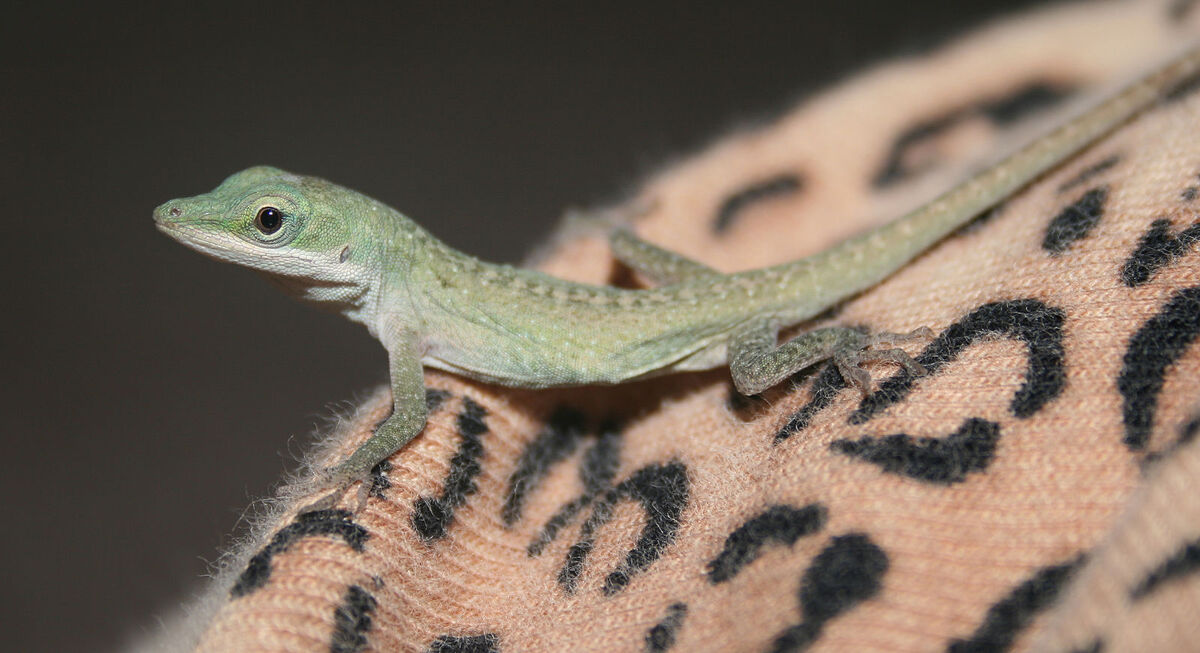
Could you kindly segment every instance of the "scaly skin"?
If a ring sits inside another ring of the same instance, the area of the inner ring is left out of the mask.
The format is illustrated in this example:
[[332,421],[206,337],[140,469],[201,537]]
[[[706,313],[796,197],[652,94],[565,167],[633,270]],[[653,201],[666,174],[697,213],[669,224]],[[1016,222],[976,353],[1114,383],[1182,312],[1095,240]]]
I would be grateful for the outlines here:
[[534,271],[483,262],[450,248],[394,209],[361,194],[317,178],[296,175],[265,166],[236,173],[210,193],[164,203],[153,214],[159,230],[202,253],[263,272],[290,293],[338,311],[365,325],[389,352],[395,411],[366,443],[328,473],[327,481],[341,491],[417,435],[426,421],[422,368],[429,366],[492,383],[525,388],[617,383],[650,375],[729,365],[737,388],[748,395],[763,391],[801,368],[832,357],[850,380],[861,386],[869,380],[856,364],[864,360],[892,360],[919,374],[920,368],[899,350],[864,352],[865,347],[889,340],[838,327],[816,330],[776,346],[778,330],[807,320],[832,305],[879,282],[958,227],[1135,115],[1200,69],[1200,50],[1196,49],[909,215],[804,260],[727,276],[622,233],[614,235],[614,251],[626,262],[669,283],[649,291],[575,284]]

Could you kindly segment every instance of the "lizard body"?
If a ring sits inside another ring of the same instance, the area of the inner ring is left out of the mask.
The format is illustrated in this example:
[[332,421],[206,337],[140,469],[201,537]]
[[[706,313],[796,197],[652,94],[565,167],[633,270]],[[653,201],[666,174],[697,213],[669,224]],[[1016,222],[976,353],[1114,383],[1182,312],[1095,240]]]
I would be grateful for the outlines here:
[[832,357],[848,380],[863,388],[869,380],[857,364],[865,360],[891,360],[918,374],[922,370],[899,349],[865,350],[905,336],[870,336],[844,326],[818,329],[777,345],[778,330],[805,321],[842,300],[876,284],[966,222],[1129,119],[1200,69],[1200,49],[1193,50],[919,209],[804,260],[726,275],[618,231],[611,241],[617,257],[665,284],[653,289],[637,290],[568,282],[535,271],[483,262],[449,247],[397,211],[373,199],[321,179],[261,166],[234,174],[210,193],[165,203],[153,213],[159,230],[200,252],[263,272],[291,294],[333,309],[366,326],[388,351],[394,411],[367,442],[329,472],[327,480],[341,490],[420,433],[426,418],[422,369],[428,366],[503,385],[532,388],[613,383],[669,372],[710,369],[727,363],[739,392],[758,394],[801,368]]

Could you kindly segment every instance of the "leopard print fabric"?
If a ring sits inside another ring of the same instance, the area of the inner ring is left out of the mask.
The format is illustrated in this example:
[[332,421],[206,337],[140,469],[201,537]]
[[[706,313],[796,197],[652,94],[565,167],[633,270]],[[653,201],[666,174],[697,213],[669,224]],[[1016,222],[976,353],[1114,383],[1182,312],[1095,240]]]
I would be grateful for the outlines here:
[[[367,509],[299,512],[311,498],[286,493],[243,550],[231,555],[207,596],[153,645],[209,651],[1005,651],[1196,650],[1200,643],[1200,354],[1200,94],[1183,85],[1161,104],[980,217],[886,281],[814,321],[901,332],[928,325],[936,337],[906,346],[930,374],[915,379],[885,364],[869,366],[876,383],[865,397],[821,365],[755,398],[738,397],[726,371],[676,375],[615,387],[528,391],[498,388],[431,371],[427,375],[430,421],[423,435],[375,469]],[[803,257],[912,208],[1078,109],[1080,103],[1135,77],[1200,35],[1200,11],[1187,2],[1094,2],[1056,7],[987,27],[924,55],[880,65],[805,102],[763,127],[734,134],[649,180],[628,204],[565,228],[541,253],[537,265],[555,275],[597,283],[636,283],[638,278],[611,261],[602,231],[619,220],[647,239],[728,272]],[[352,450],[388,412],[386,388],[344,421],[313,465],[323,466]]]

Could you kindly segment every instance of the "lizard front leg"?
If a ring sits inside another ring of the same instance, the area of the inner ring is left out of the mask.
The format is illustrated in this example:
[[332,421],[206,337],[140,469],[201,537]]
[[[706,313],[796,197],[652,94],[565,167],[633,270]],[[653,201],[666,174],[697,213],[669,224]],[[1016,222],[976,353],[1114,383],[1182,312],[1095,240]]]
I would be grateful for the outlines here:
[[901,349],[868,350],[872,345],[889,344],[931,335],[931,331],[924,326],[908,334],[869,334],[847,327],[831,327],[818,329],[802,334],[783,344],[777,344],[778,327],[765,318],[757,319],[742,327],[732,335],[729,347],[729,367],[736,387],[743,395],[754,395],[766,390],[796,372],[824,360],[833,359],[844,379],[866,393],[869,387],[870,376],[858,366],[863,362],[882,360],[898,363],[914,375],[924,374],[926,370]]
[[389,361],[393,399],[393,410],[391,415],[379,425],[369,439],[358,447],[347,459],[326,471],[324,481],[336,487],[334,492],[314,505],[326,506],[337,502],[343,492],[354,482],[363,481],[358,493],[357,511],[364,507],[369,489],[367,478],[373,467],[400,449],[419,434],[425,426],[427,415],[423,369],[414,338],[406,334],[389,347]]

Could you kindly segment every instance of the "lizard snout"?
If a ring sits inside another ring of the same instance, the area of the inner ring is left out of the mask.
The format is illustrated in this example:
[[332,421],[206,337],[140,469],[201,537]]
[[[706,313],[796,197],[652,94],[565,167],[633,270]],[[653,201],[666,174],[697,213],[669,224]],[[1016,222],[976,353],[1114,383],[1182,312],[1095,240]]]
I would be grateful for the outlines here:
[[187,217],[187,213],[180,202],[176,201],[171,201],[157,207],[153,213],[153,218],[156,226],[161,230],[169,231],[181,227]]
[[173,202],[169,202],[156,208],[153,213],[153,217],[156,222],[162,223],[181,216],[183,212],[179,206]]

